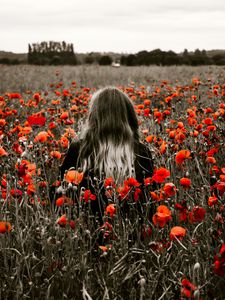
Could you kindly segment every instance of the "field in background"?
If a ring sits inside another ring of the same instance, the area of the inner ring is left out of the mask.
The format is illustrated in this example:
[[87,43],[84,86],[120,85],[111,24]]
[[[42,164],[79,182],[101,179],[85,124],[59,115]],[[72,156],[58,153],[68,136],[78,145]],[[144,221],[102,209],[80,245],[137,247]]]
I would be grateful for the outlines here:
[[53,66],[32,66],[26,65],[12,66],[0,65],[0,91],[1,93],[9,91],[22,92],[29,90],[34,91],[39,91],[48,90],[50,84],[56,81],[55,73],[60,70],[60,75],[58,76],[58,80],[63,81],[65,89],[69,87],[72,81],[77,81],[78,86],[97,87],[102,87],[108,85],[120,85],[129,86],[134,81],[136,85],[148,85],[165,80],[171,81],[174,84],[191,84],[191,79],[195,77],[201,77],[202,80],[210,79],[214,82],[223,80],[224,76],[224,68],[217,66],[201,66],[196,67],[178,66],[162,67],[156,66],[144,67],[128,67],[122,66],[119,68],[114,68],[110,66],[84,66],[86,65],[72,67],[68,66],[59,67]]
[[[109,67],[86,66],[66,67],[0,66],[0,274],[0,299],[116,299],[161,299],[210,299],[221,300],[225,299],[225,141],[225,69],[221,67],[123,67],[116,69]],[[105,85],[118,85],[132,98],[139,119],[141,139],[151,150],[155,160],[155,170],[153,178],[146,178],[144,190],[148,199],[141,224],[137,209],[139,188],[136,180],[130,179],[119,189],[108,182],[107,190],[112,202],[111,207],[105,207],[104,224],[95,226],[89,205],[94,198],[88,191],[78,194],[80,209],[84,212],[77,216],[75,207],[68,191],[80,188],[78,178],[68,174],[63,183],[58,180],[58,171],[70,142],[81,132],[81,122],[87,115],[89,99],[94,90]],[[67,190],[67,196],[58,197],[55,207],[50,204],[50,190],[54,186]],[[124,217],[123,204],[126,200],[133,218]],[[154,218],[149,220],[148,213],[150,203],[154,208]],[[157,189],[153,190],[156,182]]]

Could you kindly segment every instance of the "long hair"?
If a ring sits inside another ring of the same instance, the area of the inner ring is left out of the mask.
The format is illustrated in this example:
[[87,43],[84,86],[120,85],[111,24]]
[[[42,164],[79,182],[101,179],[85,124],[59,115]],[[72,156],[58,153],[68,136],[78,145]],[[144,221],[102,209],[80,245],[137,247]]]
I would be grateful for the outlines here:
[[135,156],[134,152],[135,146],[139,142],[138,121],[133,104],[128,96],[120,90],[114,87],[106,87],[93,94],[89,104],[89,111],[85,126],[81,138],[82,142],[80,150],[79,159],[83,169],[83,171],[92,170],[95,174],[98,173],[99,178],[108,177],[112,177],[116,183],[122,183],[125,178],[135,176],[134,162]]

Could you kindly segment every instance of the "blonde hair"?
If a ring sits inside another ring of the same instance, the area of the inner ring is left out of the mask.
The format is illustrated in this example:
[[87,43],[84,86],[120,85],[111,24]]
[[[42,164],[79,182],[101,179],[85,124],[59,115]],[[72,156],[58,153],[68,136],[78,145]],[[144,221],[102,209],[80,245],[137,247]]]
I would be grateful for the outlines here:
[[134,162],[135,158],[134,149],[139,140],[138,127],[138,121],[133,104],[128,96],[120,90],[114,87],[106,87],[93,94],[89,104],[89,112],[85,126],[81,137],[82,141],[79,158],[84,171],[91,170],[102,178],[111,177],[116,181],[114,182],[121,184],[125,178],[135,176]]

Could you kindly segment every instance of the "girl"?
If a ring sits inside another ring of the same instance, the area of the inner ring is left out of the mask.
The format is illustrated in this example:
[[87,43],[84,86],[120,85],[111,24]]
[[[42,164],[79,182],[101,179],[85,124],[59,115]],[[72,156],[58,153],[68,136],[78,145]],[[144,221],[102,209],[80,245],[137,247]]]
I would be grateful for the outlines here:
[[[107,87],[97,91],[92,97],[89,104],[89,113],[80,140],[71,143],[61,168],[61,179],[63,180],[65,172],[71,168],[83,171],[84,176],[78,187],[89,190],[91,195],[96,195],[95,201],[90,201],[93,213],[98,216],[101,224],[105,208],[108,203],[104,181],[107,178],[112,178],[116,186],[122,186],[124,182],[127,178],[135,178],[140,184],[139,188],[141,192],[138,211],[141,212],[141,206],[145,201],[143,184],[146,177],[152,176],[153,170],[153,163],[151,154],[148,148],[139,140],[138,125],[138,121],[133,104],[128,96],[120,90],[114,87]],[[96,189],[96,182],[98,186]]]

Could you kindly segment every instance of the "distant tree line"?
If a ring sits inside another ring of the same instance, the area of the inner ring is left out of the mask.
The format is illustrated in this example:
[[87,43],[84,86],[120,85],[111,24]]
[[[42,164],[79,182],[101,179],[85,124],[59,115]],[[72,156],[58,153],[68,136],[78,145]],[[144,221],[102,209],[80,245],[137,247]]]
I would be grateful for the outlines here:
[[76,65],[77,63],[77,59],[75,53],[74,54],[73,44],[68,44],[65,42],[55,42],[52,41],[48,42],[43,42],[30,45],[29,43],[28,48],[28,64],[45,65]]
[[178,54],[172,51],[163,51],[159,49],[156,49],[152,51],[141,51],[135,54],[126,55],[126,56],[122,55],[120,61],[122,65],[132,66],[145,65],[160,65],[164,66],[175,65],[188,65],[192,66],[203,65],[225,65],[225,54],[217,54],[210,57],[207,54],[206,50],[201,51],[198,49],[195,50],[194,53],[189,53],[186,48],[182,54]]
[[22,58],[16,55],[6,57],[0,55],[0,64],[17,64],[24,63],[40,65],[70,65],[85,64],[106,65],[110,65],[114,62],[119,63],[122,65],[130,66],[149,65],[160,65],[164,66],[177,65],[188,65],[192,66],[203,65],[225,65],[225,51],[209,51],[196,49],[194,52],[190,52],[186,49],[181,53],[178,54],[172,51],[164,51],[157,49],[150,51],[141,51],[135,54],[122,55],[118,53],[107,53],[93,52],[84,54],[80,53],[75,54],[74,51],[73,44],[68,44],[65,42],[55,42],[52,41],[48,42],[44,42],[28,45],[28,55]]
[[17,59],[13,59],[5,57],[2,58],[0,58],[0,64],[13,65],[17,65],[23,63],[25,63]]

